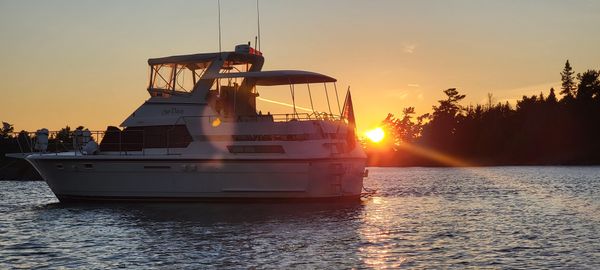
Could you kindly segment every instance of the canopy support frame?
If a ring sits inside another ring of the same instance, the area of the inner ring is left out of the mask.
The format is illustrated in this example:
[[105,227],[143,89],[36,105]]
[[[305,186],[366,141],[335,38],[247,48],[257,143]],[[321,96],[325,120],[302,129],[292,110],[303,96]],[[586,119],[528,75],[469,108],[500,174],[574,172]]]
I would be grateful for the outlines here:
[[295,97],[294,84],[291,83],[291,80],[289,85],[290,87],[290,91],[292,99],[293,113],[294,118],[298,118],[295,102]]
[[311,107],[313,114],[316,114],[314,107],[313,100],[312,101],[312,96],[311,92],[310,85],[308,82],[307,85],[309,96],[310,101],[311,105]]
[[326,96],[326,97],[329,113],[330,116],[334,115],[332,113],[330,102],[330,101],[327,88],[327,84],[325,83],[323,83],[324,85]]
[[341,115],[341,109],[340,105],[339,96],[338,94],[336,82],[333,83],[334,86],[336,98],[338,109],[339,114]]

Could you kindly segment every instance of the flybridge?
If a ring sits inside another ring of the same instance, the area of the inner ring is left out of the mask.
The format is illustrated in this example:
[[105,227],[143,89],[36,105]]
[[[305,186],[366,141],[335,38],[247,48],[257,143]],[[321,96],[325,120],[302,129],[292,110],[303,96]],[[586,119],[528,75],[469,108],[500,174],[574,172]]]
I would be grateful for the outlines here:
[[[173,95],[179,95],[189,93],[200,87],[198,84],[204,75],[234,72],[239,72],[260,71],[264,62],[263,54],[246,45],[242,45],[247,47],[238,48],[233,52],[210,53],[182,55],[148,59],[148,63],[150,67],[150,74],[148,90],[152,96],[158,96],[167,97]],[[203,86],[208,87],[213,86],[204,82]]]
[[[166,105],[170,103],[196,103],[208,105],[217,116],[227,120],[255,118],[261,113],[257,110],[256,101],[259,96],[257,86],[271,86],[288,85],[291,99],[284,102],[260,99],[264,101],[290,107],[294,110],[285,119],[305,119],[298,110],[308,112],[308,119],[341,119],[343,114],[335,78],[320,73],[298,70],[282,70],[262,71],[264,60],[261,52],[252,48],[249,44],[237,45],[234,51],[170,56],[166,57],[149,59],[150,75],[148,90],[151,96],[149,103]],[[300,102],[305,106],[298,106],[298,85],[305,85],[308,98]],[[132,117],[138,118],[142,115],[147,115],[149,121],[153,114],[142,113],[150,108],[140,108]],[[189,114],[190,109],[186,109],[185,116],[204,116],[207,112],[197,112]],[[312,100],[316,90],[325,95],[321,98]],[[130,120],[124,125],[133,124]],[[161,118],[167,115],[161,114]]]
[[[50,142],[48,130],[38,131],[33,148],[43,152],[27,156],[27,160],[42,174],[52,190],[61,201],[78,200],[165,200],[244,199],[358,199],[361,193],[366,155],[357,144],[349,95],[343,112],[333,116],[334,103],[341,111],[334,78],[318,73],[295,70],[262,71],[264,59],[260,52],[248,46],[238,46],[235,51],[203,54],[183,55],[149,59],[150,77],[148,89],[151,96],[120,125],[124,128],[109,127],[103,132],[78,131],[58,143],[72,143],[73,151],[61,153],[46,153]],[[291,101],[274,103],[294,108],[292,113],[278,114],[257,110],[258,87],[288,84]],[[316,111],[327,99],[328,112]],[[317,91],[324,95],[314,101],[322,103],[313,105],[313,95]],[[308,96],[300,96],[298,89],[302,83]],[[300,113],[296,110],[308,111],[313,113]],[[330,97],[334,89],[336,97]]]

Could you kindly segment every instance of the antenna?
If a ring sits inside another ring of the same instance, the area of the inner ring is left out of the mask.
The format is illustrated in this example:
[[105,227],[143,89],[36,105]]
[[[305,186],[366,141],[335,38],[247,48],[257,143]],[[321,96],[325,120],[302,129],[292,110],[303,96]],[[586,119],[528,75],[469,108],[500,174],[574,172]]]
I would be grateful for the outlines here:
[[260,27],[260,21],[259,4],[259,0],[256,0],[257,17],[258,39],[257,50],[260,51],[261,51],[261,47],[260,46],[261,42]]
[[221,19],[220,4],[220,0],[218,0],[218,27],[219,45],[219,53],[223,52],[222,51],[221,38]]

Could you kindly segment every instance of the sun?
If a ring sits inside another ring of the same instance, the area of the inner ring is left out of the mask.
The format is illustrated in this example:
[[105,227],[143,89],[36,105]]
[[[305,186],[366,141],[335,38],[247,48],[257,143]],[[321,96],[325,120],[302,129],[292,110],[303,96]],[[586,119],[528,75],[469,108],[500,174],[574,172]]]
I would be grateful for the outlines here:
[[383,129],[380,127],[373,129],[366,132],[365,134],[367,138],[373,142],[377,143],[381,142],[384,138],[385,137],[385,133]]

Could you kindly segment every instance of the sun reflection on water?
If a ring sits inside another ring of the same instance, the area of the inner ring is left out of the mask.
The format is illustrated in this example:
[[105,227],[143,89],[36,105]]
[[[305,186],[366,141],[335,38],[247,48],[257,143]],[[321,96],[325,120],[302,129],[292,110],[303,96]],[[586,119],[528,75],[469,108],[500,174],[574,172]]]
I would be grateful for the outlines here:
[[531,194],[528,195],[538,197],[539,201],[543,201],[545,205],[552,205],[560,209],[568,211],[574,211],[580,214],[586,215],[590,218],[600,221],[600,217],[599,213],[600,205],[596,204],[593,208],[588,207],[590,203],[575,197],[570,196],[564,197],[564,194],[557,196],[549,187],[528,181],[523,181],[519,175],[509,175],[502,173],[502,170],[479,170],[476,162],[465,160],[460,158],[443,152],[409,143],[404,143],[398,146],[404,150],[412,153],[416,155],[436,161],[445,166],[456,167],[467,173],[480,178],[493,181],[497,185],[501,185],[514,190],[525,190]]
[[395,223],[395,216],[388,212],[391,206],[386,198],[378,197],[374,197],[369,200],[371,211],[365,211],[361,228],[359,234],[362,239],[362,245],[359,249],[363,262],[366,266],[378,269],[393,269],[401,267],[403,263],[407,262],[408,258],[395,252],[396,245],[394,237],[395,233],[390,230],[389,224]]

